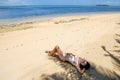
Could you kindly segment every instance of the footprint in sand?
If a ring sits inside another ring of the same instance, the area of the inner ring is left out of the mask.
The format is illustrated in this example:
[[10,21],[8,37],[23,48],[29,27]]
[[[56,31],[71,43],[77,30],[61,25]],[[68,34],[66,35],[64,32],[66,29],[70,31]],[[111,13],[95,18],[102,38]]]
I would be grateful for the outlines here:
[[23,46],[23,44],[20,45]]
[[120,23],[116,23],[119,25],[120,25]]
[[49,38],[42,38],[39,40],[44,40]]
[[23,44],[19,44],[19,45],[14,46],[11,48],[20,47],[21,46],[22,48]]
[[8,48],[4,49],[7,50],[8,50]]

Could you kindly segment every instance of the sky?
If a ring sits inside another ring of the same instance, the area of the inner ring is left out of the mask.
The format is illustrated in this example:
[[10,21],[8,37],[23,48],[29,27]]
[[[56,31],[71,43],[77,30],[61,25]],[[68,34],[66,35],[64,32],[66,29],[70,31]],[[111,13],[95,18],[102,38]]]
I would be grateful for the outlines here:
[[7,5],[89,5],[104,4],[111,5],[120,6],[120,0],[0,0],[0,6]]

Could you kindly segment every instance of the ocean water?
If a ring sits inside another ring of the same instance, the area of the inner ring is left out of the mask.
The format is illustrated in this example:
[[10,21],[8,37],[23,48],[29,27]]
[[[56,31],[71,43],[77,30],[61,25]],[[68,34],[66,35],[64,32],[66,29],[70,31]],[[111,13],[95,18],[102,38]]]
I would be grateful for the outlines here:
[[120,6],[0,6],[0,22],[4,22],[7,21],[7,22],[13,19],[17,19],[17,20],[19,19],[33,17],[38,17],[43,16],[41,17],[45,16],[44,17],[46,16],[59,15],[75,14],[85,14],[98,13],[113,12],[120,12]]

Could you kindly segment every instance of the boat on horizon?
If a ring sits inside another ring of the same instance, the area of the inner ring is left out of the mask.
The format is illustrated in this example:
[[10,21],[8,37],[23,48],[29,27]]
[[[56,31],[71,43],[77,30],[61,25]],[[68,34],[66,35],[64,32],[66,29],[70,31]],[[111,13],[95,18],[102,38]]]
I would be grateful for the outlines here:
[[95,5],[98,6],[110,6],[108,5],[104,5],[98,4],[100,5]]

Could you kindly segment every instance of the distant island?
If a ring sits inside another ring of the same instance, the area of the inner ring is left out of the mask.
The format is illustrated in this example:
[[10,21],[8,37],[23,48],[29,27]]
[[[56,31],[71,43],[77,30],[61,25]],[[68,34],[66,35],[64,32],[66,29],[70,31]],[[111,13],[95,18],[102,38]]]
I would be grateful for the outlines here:
[[98,6],[110,6],[108,5],[95,5]]

